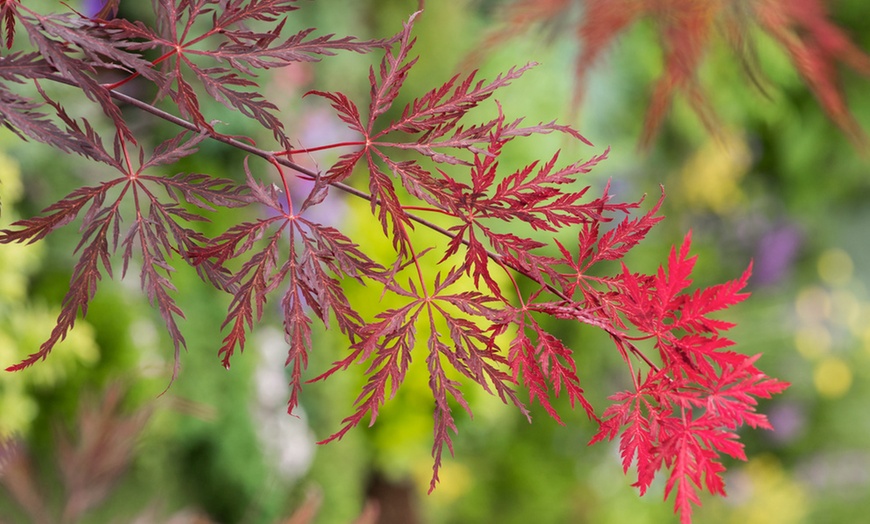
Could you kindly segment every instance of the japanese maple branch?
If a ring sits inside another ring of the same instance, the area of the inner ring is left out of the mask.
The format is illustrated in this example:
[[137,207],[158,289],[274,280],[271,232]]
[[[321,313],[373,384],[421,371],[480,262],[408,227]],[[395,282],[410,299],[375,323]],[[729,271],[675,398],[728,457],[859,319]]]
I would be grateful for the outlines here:
[[[249,144],[227,135],[208,133],[208,137],[256,156],[273,163],[278,163],[295,171],[312,180],[319,178],[317,172],[293,162],[285,157]],[[112,97],[180,127],[200,134],[205,131],[195,124],[138,99],[115,90],[108,90]],[[489,250],[485,250],[487,257],[503,267],[507,267],[542,285],[546,290],[567,303],[573,303],[572,299],[551,283],[540,281],[527,272],[506,260],[500,255]],[[628,350],[647,364],[652,369],[658,373],[659,367],[634,345],[612,327],[591,318],[583,318],[581,322],[598,327],[606,332],[614,339],[627,346]],[[415,214],[407,213],[408,218],[451,239],[457,235],[444,228]],[[331,186],[344,192],[365,200],[371,202],[374,196],[341,182],[330,182]],[[57,82],[76,87],[76,83],[57,74],[50,74],[45,77]],[[468,246],[468,241],[463,239],[462,243]]]

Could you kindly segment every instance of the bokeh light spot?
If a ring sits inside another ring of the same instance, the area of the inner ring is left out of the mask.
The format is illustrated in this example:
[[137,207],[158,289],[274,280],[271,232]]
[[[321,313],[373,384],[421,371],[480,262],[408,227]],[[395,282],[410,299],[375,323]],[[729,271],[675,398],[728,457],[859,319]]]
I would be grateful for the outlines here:
[[796,330],[794,338],[794,344],[799,353],[805,358],[809,360],[814,360],[822,356],[830,351],[832,346],[832,338],[829,332],[825,326],[817,324],[810,324],[801,327]]
[[735,477],[735,489],[739,497],[742,490],[744,501],[731,515],[730,524],[794,524],[805,522],[808,511],[807,504],[807,494],[802,486],[791,478],[777,459],[769,455],[762,455],[751,460]]
[[715,140],[709,140],[684,167],[681,173],[682,187],[688,204],[694,207],[707,208],[721,215],[733,211],[746,199],[739,183],[751,165],[752,155],[748,144],[741,134],[733,132],[725,132]]
[[809,286],[800,290],[796,298],[795,307],[799,319],[805,322],[813,322],[822,319],[826,319],[830,317],[832,307],[830,295],[825,289],[819,286]]
[[842,326],[849,326],[854,324],[860,319],[862,312],[862,304],[858,297],[849,289],[844,288],[835,290],[831,293],[832,305],[832,320]]
[[817,364],[813,374],[814,384],[817,390],[821,396],[832,399],[842,397],[850,389],[852,381],[852,372],[848,365],[840,359],[835,357],[828,357]]
[[817,268],[820,278],[827,283],[834,285],[842,285],[846,284],[852,279],[854,268],[854,264],[851,257],[844,250],[837,248],[825,250],[818,259]]

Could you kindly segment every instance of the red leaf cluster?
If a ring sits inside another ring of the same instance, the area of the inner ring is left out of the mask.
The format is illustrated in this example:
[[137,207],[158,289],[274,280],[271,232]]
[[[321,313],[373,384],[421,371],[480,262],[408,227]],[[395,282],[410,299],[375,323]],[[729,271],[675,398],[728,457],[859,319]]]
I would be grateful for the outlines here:
[[842,64],[865,76],[870,76],[870,57],[853,43],[844,31],[830,20],[824,0],[516,0],[505,10],[507,28],[489,36],[489,46],[536,23],[568,18],[574,6],[582,6],[582,15],[575,29],[575,35],[582,47],[575,66],[575,108],[583,97],[589,71],[613,42],[637,21],[648,17],[655,23],[663,53],[663,73],[653,88],[640,144],[648,147],[662,123],[675,94],[681,93],[709,131],[715,132],[718,120],[696,75],[708,48],[718,35],[734,50],[752,82],[758,84],[760,74],[752,32],[758,28],[772,37],[789,55],[794,65],[827,114],[858,147],[866,146],[866,136],[849,111],[838,82],[838,66]]
[[[80,188],[47,207],[40,216],[23,220],[0,232],[0,243],[34,242],[75,221],[80,222],[78,258],[56,327],[38,351],[8,370],[21,370],[44,358],[86,312],[102,277],[114,275],[112,255],[119,254],[122,274],[137,260],[144,292],[163,318],[175,349],[176,374],[184,341],[172,277],[177,263],[192,264],[206,282],[231,295],[219,356],[226,367],[264,314],[268,300],[278,295],[291,371],[290,412],[300,403],[316,324],[339,329],[349,340],[349,353],[312,380],[321,380],[356,363],[367,364],[367,380],[342,428],[324,441],[338,439],[367,418],[371,425],[418,359],[425,360],[434,402],[433,489],[437,483],[445,446],[451,453],[456,407],[472,413],[462,388],[472,382],[529,416],[523,393],[560,421],[553,399],[563,394],[601,427],[592,442],[619,437],[624,468],[636,461],[642,493],[658,470],[670,469],[668,485],[686,522],[700,486],[722,495],[720,454],[744,458],[735,430],[742,425],[770,428],[755,403],[787,387],[755,368],[756,358],[733,352],[723,333],[732,325],[709,315],[743,300],[749,271],[733,282],[689,292],[695,259],[689,256],[689,236],[655,275],[637,274],[624,265],[609,276],[604,269],[619,261],[660,221],[659,203],[640,215],[641,202],[613,203],[609,185],[595,198],[580,179],[607,156],[607,151],[585,160],[562,161],[559,152],[514,170],[501,166],[502,155],[520,139],[553,132],[589,144],[575,129],[554,122],[524,125],[522,118],[509,119],[496,102],[492,118],[471,122],[470,112],[533,67],[514,68],[489,81],[458,75],[399,108],[395,106],[413,64],[413,15],[394,38],[375,42],[313,35],[313,28],[282,36],[292,0],[158,0],[156,28],[124,20],[38,13],[16,1],[0,2],[9,48],[19,29],[25,31],[35,50],[0,55],[0,119],[19,135],[103,164],[104,182]],[[385,57],[369,71],[370,100],[363,106],[341,92],[310,92],[326,100],[359,140],[293,150],[273,105],[259,93],[253,71],[319,59],[339,51],[368,52],[383,48]],[[628,369],[634,388],[616,395],[600,417],[585,395],[571,347],[548,331],[547,317],[584,323],[607,333]],[[316,222],[307,212],[338,190],[370,202],[371,218],[393,244],[395,260],[379,261],[341,230]],[[160,168],[194,154],[207,137],[268,161],[256,170],[246,159],[242,184],[203,173],[161,174]],[[205,95],[270,129],[278,148],[271,151],[217,132],[199,100]],[[70,117],[62,105],[39,87],[48,80],[73,86],[100,108],[117,132],[109,149],[88,120]],[[156,147],[142,146],[113,101],[118,100],[185,129]],[[210,214],[252,204],[262,216],[233,226],[213,239],[193,227]],[[397,304],[369,317],[343,290],[348,279],[376,287]],[[325,172],[313,172],[292,162],[293,154],[339,147],[351,149]],[[157,97],[151,104],[115,90],[137,76],[152,83]],[[291,173],[314,184],[299,203],[290,198]],[[128,79],[108,85],[98,82],[98,70],[122,70]],[[419,226],[441,234],[442,243],[424,243],[416,231]],[[41,102],[14,91],[11,84],[34,84]],[[547,239],[564,231],[576,232],[576,244]],[[280,185],[259,181],[274,167]],[[151,49],[162,53],[150,62],[141,54]],[[344,182],[359,179],[366,192]],[[110,18],[116,2],[98,15]],[[244,23],[258,21],[256,33]]]

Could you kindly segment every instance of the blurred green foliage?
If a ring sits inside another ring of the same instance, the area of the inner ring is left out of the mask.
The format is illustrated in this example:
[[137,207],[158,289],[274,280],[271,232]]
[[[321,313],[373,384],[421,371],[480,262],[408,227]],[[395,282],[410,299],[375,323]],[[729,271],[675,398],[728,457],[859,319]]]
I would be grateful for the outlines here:
[[[50,330],[60,309],[57,305],[50,306],[43,301],[28,296],[30,278],[38,269],[43,253],[42,246],[26,246],[15,244],[0,249],[0,361],[11,363],[21,360],[34,351],[42,342],[41,337]],[[100,358],[93,327],[84,321],[65,341],[58,346],[57,357],[27,373],[0,373],[0,440],[15,435],[29,435],[40,410],[38,393],[60,387],[82,368],[90,368]],[[22,197],[23,189],[19,165],[0,148],[0,200],[4,207],[1,228],[18,219],[14,206]]]

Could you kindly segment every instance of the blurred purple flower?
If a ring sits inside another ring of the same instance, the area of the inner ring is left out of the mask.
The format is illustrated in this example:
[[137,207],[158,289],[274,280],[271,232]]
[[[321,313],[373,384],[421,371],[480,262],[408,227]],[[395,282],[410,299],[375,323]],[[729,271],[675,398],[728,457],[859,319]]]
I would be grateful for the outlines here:
[[753,283],[759,287],[775,285],[788,275],[793,265],[803,241],[803,236],[800,230],[796,225],[789,223],[774,225],[761,236],[756,249],[753,277]]
[[774,441],[784,444],[792,441],[800,437],[806,426],[806,417],[803,407],[796,403],[790,403],[780,402],[772,406],[769,411],[768,416],[770,422],[774,429],[774,431],[766,435]]
[[[83,14],[89,17],[93,17],[107,4],[108,0],[82,0],[82,10]],[[112,18],[111,14],[105,18]],[[117,9],[117,4],[114,8]]]
[[870,456],[865,451],[857,450],[826,450],[811,456],[802,463],[796,467],[796,477],[809,486],[816,492],[824,490],[836,493],[840,496],[864,496],[867,492],[867,488],[870,483]]
[[88,16],[94,16],[105,4],[107,0],[83,0],[83,13]]

